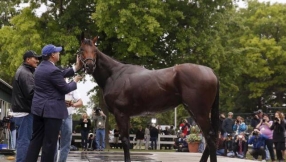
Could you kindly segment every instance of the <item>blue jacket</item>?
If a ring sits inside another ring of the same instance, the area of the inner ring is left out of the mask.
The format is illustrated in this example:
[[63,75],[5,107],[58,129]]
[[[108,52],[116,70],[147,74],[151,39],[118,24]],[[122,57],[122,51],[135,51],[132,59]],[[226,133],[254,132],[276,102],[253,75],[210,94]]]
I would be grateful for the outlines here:
[[34,96],[32,102],[32,106],[31,111],[34,115],[41,116],[47,118],[53,118],[62,119],[67,118],[68,114],[67,108],[65,102],[65,94],[66,94],[78,88],[75,82],[66,83],[64,77],[69,77],[74,75],[74,70],[71,68],[65,69],[67,70],[62,71],[57,67],[50,62],[43,60],[36,69],[35,74],[35,79]]
[[257,139],[256,136],[251,136],[249,140],[248,139],[248,144],[253,144],[253,149],[258,149],[265,146],[265,140],[269,138],[264,135],[260,134],[261,135],[258,135]]
[[246,124],[243,122],[242,123],[238,125],[236,124],[233,125],[233,131],[236,132],[237,130],[237,134],[240,134],[241,132],[245,132],[247,128]]

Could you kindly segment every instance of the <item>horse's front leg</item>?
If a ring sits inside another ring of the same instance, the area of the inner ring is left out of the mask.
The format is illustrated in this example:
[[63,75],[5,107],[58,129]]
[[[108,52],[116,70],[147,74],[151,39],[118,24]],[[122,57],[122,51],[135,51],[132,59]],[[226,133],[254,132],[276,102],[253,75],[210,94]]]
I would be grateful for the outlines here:
[[124,151],[124,158],[125,162],[129,162],[131,161],[130,157],[130,153],[129,148],[130,148],[129,131],[129,127],[130,117],[128,116],[123,115],[125,114],[119,114],[119,113],[116,115],[115,116],[118,127],[120,131],[121,139],[122,146]]

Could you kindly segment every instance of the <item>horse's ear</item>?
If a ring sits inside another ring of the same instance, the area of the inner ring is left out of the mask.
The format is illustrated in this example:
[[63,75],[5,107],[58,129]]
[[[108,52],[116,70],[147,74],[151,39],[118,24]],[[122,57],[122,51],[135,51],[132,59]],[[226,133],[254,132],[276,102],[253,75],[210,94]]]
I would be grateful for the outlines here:
[[97,43],[98,37],[99,36],[97,36],[93,38],[93,44],[95,45]]
[[83,42],[85,38],[84,37],[84,32],[82,32],[81,35],[81,42]]

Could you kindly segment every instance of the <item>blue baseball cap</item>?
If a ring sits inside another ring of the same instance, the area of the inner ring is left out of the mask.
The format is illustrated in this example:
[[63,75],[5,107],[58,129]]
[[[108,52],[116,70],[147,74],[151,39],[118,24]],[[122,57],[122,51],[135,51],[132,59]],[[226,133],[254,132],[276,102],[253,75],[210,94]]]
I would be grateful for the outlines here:
[[45,46],[44,46],[42,50],[42,56],[47,56],[51,54],[52,53],[58,52],[62,51],[62,47],[56,47],[55,45],[49,44]]

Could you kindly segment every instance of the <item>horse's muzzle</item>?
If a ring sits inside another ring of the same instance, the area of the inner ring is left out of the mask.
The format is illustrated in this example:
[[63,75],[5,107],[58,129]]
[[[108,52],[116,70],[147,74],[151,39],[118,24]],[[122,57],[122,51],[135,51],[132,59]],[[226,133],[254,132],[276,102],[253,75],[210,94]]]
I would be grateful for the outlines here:
[[94,71],[96,67],[96,65],[94,64],[87,64],[85,68],[85,72],[88,74],[92,74]]

